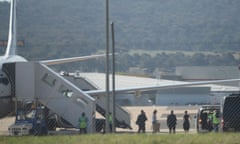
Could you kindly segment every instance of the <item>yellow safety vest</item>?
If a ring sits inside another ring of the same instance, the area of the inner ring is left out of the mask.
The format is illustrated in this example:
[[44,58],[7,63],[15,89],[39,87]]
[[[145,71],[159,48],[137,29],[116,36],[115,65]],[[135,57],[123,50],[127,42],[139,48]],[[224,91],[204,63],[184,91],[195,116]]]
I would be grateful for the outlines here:
[[216,117],[216,114],[213,114],[213,124],[219,124],[219,118]]
[[112,124],[112,114],[111,116],[110,114],[108,119],[110,124]]
[[86,128],[87,126],[87,119],[85,117],[81,117],[80,119],[79,117],[80,128]]

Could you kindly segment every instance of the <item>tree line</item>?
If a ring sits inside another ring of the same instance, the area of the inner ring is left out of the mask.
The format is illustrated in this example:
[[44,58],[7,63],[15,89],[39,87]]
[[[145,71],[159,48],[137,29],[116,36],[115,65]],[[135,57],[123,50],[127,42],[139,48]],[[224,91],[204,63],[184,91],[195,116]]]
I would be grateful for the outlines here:
[[[234,53],[230,53],[216,54],[217,55],[210,54],[196,53],[192,55],[187,55],[181,52],[171,53],[167,53],[163,52],[157,54],[153,56],[147,53],[139,54],[132,54],[126,53],[120,54],[116,56],[116,72],[121,72],[125,73],[129,72],[129,68],[134,67],[145,69],[148,75],[152,75],[153,73],[156,69],[167,72],[174,72],[175,68],[178,66],[235,66],[237,67],[239,63],[240,65],[240,60],[239,58],[235,58]],[[60,71],[61,70],[72,71],[79,70],[83,72],[105,72],[105,58],[100,58],[102,59],[94,60],[90,60],[83,62],[79,62],[71,64],[67,64],[55,67]]]

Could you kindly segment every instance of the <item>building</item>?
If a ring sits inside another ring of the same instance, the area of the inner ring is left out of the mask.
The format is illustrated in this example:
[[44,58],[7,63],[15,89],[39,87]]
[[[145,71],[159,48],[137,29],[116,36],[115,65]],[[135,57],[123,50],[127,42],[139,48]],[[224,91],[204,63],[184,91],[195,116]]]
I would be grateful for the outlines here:
[[[211,104],[215,104],[220,103],[223,96],[226,96],[231,93],[236,93],[240,90],[238,87],[218,85],[206,85],[202,86],[186,87],[179,88],[163,89],[154,91],[137,93],[122,93],[116,95],[116,101],[119,105],[126,106],[137,106],[158,105],[162,106],[169,105],[192,105]],[[181,81],[176,81],[160,79],[156,79],[144,77],[129,76],[123,75],[116,75],[116,89],[122,88],[135,87],[170,84],[169,83],[173,84],[184,83]],[[105,83],[105,79],[106,77],[104,73],[80,73],[80,77],[85,80],[91,83],[98,89],[105,89],[106,84]],[[110,81],[110,89],[112,89],[112,84]],[[86,87],[83,89],[87,89]],[[111,82],[111,75],[110,80]]]

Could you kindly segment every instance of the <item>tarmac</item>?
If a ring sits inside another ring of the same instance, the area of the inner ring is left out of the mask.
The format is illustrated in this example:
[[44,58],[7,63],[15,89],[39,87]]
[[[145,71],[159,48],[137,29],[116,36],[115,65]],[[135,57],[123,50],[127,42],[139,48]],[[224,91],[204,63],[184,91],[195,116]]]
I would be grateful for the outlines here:
[[[144,110],[148,119],[146,122],[146,132],[152,132],[152,115],[154,110],[157,110],[157,119],[160,124],[160,133],[168,133],[169,131],[166,122],[168,114],[170,114],[170,111],[173,110],[175,115],[177,116],[177,121],[176,132],[184,132],[183,127],[183,119],[184,111],[187,110],[189,115],[190,115],[190,132],[196,132],[196,127],[195,125],[196,121],[195,117],[197,113],[199,106],[136,106],[132,107],[124,107],[125,110],[128,111],[131,117],[131,122],[132,130],[128,130],[126,131],[130,131],[137,132],[138,128],[138,127],[135,123],[137,119],[137,117],[140,113],[141,110]],[[117,131],[125,131],[127,130],[125,129],[117,129]]]
[[[184,111],[187,110],[189,115],[190,115],[190,133],[195,133],[196,131],[195,125],[196,121],[195,117],[200,106],[132,106],[130,107],[122,107],[130,114],[131,120],[131,125],[132,129],[124,129],[118,128],[117,127],[116,132],[123,133],[137,133],[138,127],[135,123],[138,115],[138,113],[139,115],[141,110],[144,110],[148,119],[146,122],[146,133],[152,133],[152,114],[154,110],[157,110],[157,119],[160,124],[160,129],[159,133],[168,133],[168,129],[166,123],[167,115],[170,114],[170,111],[173,110],[177,117],[177,120],[176,133],[184,133],[183,126],[183,119]],[[7,117],[0,119],[0,135],[8,135],[8,127],[12,124],[13,124],[15,120],[14,116],[10,117]],[[72,133],[70,132],[76,133],[76,130],[72,130],[72,129],[67,132],[69,130],[63,129],[58,129],[58,132],[61,133],[65,132],[68,133]]]

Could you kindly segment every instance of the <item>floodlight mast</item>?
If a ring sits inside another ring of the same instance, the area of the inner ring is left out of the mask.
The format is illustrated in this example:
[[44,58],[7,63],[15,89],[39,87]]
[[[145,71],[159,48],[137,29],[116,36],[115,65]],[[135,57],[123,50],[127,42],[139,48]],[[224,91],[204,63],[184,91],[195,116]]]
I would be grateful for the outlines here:
[[106,0],[106,98],[107,96],[106,100],[107,106],[106,104],[107,109],[106,107],[105,120],[106,118],[105,123],[106,123],[105,130],[108,134],[109,130],[109,120],[108,122],[109,116],[109,111],[110,103],[109,105],[110,100],[109,89],[109,4],[108,0]]
[[114,28],[114,24],[112,21],[111,25],[112,39],[112,102],[113,100],[112,105],[113,109],[112,110],[112,132],[115,132],[116,131],[115,126],[116,109],[115,96],[115,41]]

